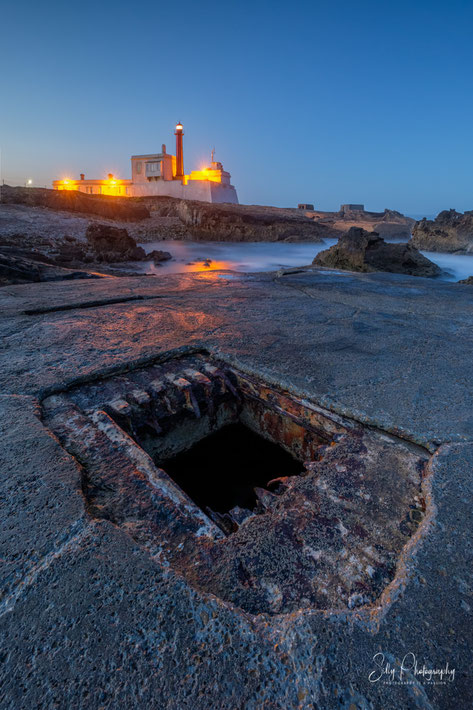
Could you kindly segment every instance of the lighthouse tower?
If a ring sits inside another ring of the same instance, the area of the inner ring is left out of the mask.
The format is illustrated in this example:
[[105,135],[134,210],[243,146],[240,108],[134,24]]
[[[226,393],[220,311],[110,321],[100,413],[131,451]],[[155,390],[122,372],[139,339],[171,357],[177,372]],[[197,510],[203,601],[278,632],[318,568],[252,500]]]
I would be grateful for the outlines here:
[[176,171],[175,178],[183,178],[184,176],[183,144],[183,126],[179,121],[176,126],[175,134],[176,138]]

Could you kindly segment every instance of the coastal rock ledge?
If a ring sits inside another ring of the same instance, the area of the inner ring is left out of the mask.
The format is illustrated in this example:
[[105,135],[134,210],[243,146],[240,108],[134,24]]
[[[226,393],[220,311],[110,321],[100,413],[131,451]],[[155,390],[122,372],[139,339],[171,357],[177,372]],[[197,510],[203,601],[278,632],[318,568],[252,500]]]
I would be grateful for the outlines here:
[[369,232],[357,227],[353,227],[339,239],[338,243],[330,248],[319,253],[312,262],[314,265],[345,270],[363,272],[373,272],[380,271],[405,274],[426,277],[438,276],[442,272],[439,267],[424,256],[414,247],[409,243],[386,243],[377,232]]

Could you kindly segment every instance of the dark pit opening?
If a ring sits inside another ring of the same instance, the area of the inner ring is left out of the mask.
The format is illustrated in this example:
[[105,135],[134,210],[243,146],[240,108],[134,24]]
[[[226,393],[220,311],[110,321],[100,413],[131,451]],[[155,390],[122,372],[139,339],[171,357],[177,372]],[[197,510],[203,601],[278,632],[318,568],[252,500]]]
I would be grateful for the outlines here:
[[[258,500],[254,487],[267,488],[270,481],[280,477],[299,475],[303,470],[302,464],[281,447],[260,436],[239,422],[226,426],[198,442],[190,449],[158,463],[193,500],[205,512],[213,511],[223,514],[237,508],[253,512],[257,506]],[[270,487],[277,488],[277,482]]]

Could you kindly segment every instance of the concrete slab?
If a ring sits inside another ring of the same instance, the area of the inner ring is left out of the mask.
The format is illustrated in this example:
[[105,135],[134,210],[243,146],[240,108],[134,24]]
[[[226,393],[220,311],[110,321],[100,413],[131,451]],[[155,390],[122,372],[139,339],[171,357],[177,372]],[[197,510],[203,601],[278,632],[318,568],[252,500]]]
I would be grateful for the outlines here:
[[[446,710],[473,706],[471,670],[471,491],[473,462],[471,288],[388,274],[357,275],[316,272],[278,276],[271,274],[248,276],[216,273],[151,279],[107,279],[91,282],[1,288],[3,350],[0,356],[5,467],[2,485],[8,517],[2,516],[2,555],[6,561],[0,619],[4,660],[2,668],[2,707],[133,708],[257,709],[294,708],[363,710],[411,708]],[[34,398],[72,383],[169,354],[179,349],[202,348],[330,409],[428,447],[435,454],[428,470],[429,512],[414,550],[400,558],[395,580],[370,613],[311,609],[285,614],[253,616],[212,595],[198,592],[114,525],[84,516],[78,467],[39,422]],[[432,684],[421,666],[438,671]],[[94,306],[90,303],[112,298],[122,302]],[[25,312],[55,309],[25,316]],[[124,301],[134,295],[144,300]]]
[[[60,388],[78,377],[86,377],[184,347],[204,348],[236,362],[240,367],[259,372],[336,411],[434,448],[440,442],[472,439],[473,417],[469,403],[473,393],[472,333],[473,293],[463,286],[389,274],[335,274],[317,271],[276,277],[272,274],[249,275],[212,273],[177,275],[162,278],[104,279],[93,283],[49,284],[2,288],[5,307],[0,329],[3,339],[0,381],[3,392],[35,394]],[[25,311],[45,309],[59,309],[35,315],[24,315]],[[107,301],[120,299],[124,301],[107,305]],[[105,305],[89,307],[101,300]],[[135,303],[129,297],[143,297]]]
[[39,420],[39,404],[30,396],[0,396],[0,435],[2,444],[0,448],[0,497],[2,501],[0,536],[1,555],[0,560],[1,608],[6,609],[11,602],[9,595],[17,593],[25,582],[47,558],[53,556],[71,538],[79,532],[86,523],[84,503],[80,486],[80,473],[78,465],[60,446],[56,439],[43,426]]

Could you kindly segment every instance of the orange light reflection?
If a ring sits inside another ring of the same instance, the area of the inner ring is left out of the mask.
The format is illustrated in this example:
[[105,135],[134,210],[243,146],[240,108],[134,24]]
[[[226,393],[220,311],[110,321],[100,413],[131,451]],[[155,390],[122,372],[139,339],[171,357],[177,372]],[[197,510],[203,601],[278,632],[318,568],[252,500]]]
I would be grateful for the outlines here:
[[212,260],[209,262],[204,261],[202,262],[196,262],[192,267],[191,271],[206,272],[220,270],[227,270],[231,268],[229,262],[223,261]]

